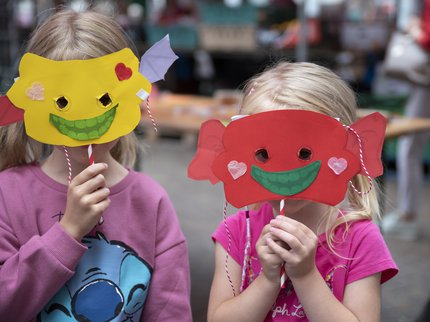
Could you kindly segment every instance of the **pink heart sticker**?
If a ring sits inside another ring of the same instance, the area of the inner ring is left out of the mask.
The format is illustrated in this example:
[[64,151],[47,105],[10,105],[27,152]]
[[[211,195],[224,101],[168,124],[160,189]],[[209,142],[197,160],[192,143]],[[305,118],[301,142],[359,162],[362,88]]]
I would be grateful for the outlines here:
[[242,176],[246,173],[247,169],[247,165],[243,162],[239,162],[235,160],[233,160],[228,163],[228,170],[234,180],[235,180]]
[[45,99],[44,94],[44,89],[43,84],[42,84],[38,82],[34,82],[31,87],[27,88],[25,93],[27,97],[29,97],[31,100],[42,101]]
[[335,174],[338,175],[342,173],[347,167],[347,160],[343,158],[341,158],[331,157],[328,161],[328,165],[330,169],[332,169]]

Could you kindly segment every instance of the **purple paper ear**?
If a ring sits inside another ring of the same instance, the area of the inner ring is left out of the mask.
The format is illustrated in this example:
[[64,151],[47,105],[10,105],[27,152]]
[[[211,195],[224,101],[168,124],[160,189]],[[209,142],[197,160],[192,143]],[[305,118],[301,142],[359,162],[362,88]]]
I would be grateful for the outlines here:
[[3,126],[20,121],[24,119],[24,112],[23,110],[18,108],[11,102],[7,96],[0,96],[0,126]]
[[160,80],[164,80],[164,77],[167,71],[175,60],[179,58],[173,51],[171,48],[169,35],[166,36],[149,48],[143,55],[141,59],[140,64],[139,72],[152,83],[154,83]]

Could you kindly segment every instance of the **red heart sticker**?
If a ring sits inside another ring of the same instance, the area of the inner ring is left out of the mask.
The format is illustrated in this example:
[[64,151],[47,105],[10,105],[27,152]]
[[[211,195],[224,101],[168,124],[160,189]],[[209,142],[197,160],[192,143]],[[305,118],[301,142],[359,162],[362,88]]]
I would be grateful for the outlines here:
[[132,69],[128,67],[123,63],[118,63],[115,68],[115,72],[117,76],[120,81],[129,79],[132,75]]

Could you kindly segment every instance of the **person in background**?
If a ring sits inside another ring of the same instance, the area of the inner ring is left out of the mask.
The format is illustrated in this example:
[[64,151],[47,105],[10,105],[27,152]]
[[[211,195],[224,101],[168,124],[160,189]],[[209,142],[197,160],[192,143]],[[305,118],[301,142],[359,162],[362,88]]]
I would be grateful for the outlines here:
[[[402,239],[413,240],[418,237],[418,227],[417,223],[418,219],[420,203],[420,192],[424,174],[423,171],[423,155],[430,138],[430,132],[420,132],[401,137],[398,142],[397,159],[398,185],[398,209],[395,213],[389,214],[383,217],[382,226],[384,234]],[[408,30],[411,36],[430,54],[430,0],[425,0],[420,2],[422,10],[418,10],[420,16],[411,18]],[[430,100],[430,86],[414,84],[413,83],[410,96],[405,109],[405,116],[410,117],[430,118],[430,109],[427,104]]]

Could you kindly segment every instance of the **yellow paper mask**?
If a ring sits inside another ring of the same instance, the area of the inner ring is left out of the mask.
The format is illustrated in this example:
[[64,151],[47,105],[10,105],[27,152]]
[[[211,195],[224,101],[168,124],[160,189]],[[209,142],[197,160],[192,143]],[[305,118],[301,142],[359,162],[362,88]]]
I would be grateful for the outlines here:
[[126,48],[117,52],[97,58],[85,60],[56,61],[44,58],[34,54],[28,53],[23,56],[19,68],[19,77],[7,93],[8,99],[17,107],[24,110],[24,120],[27,134],[36,140],[47,144],[71,146],[79,146],[91,144],[99,144],[109,142],[129,133],[136,127],[140,120],[141,114],[139,104],[149,95],[151,88],[151,82],[139,72],[139,60],[130,49]]

